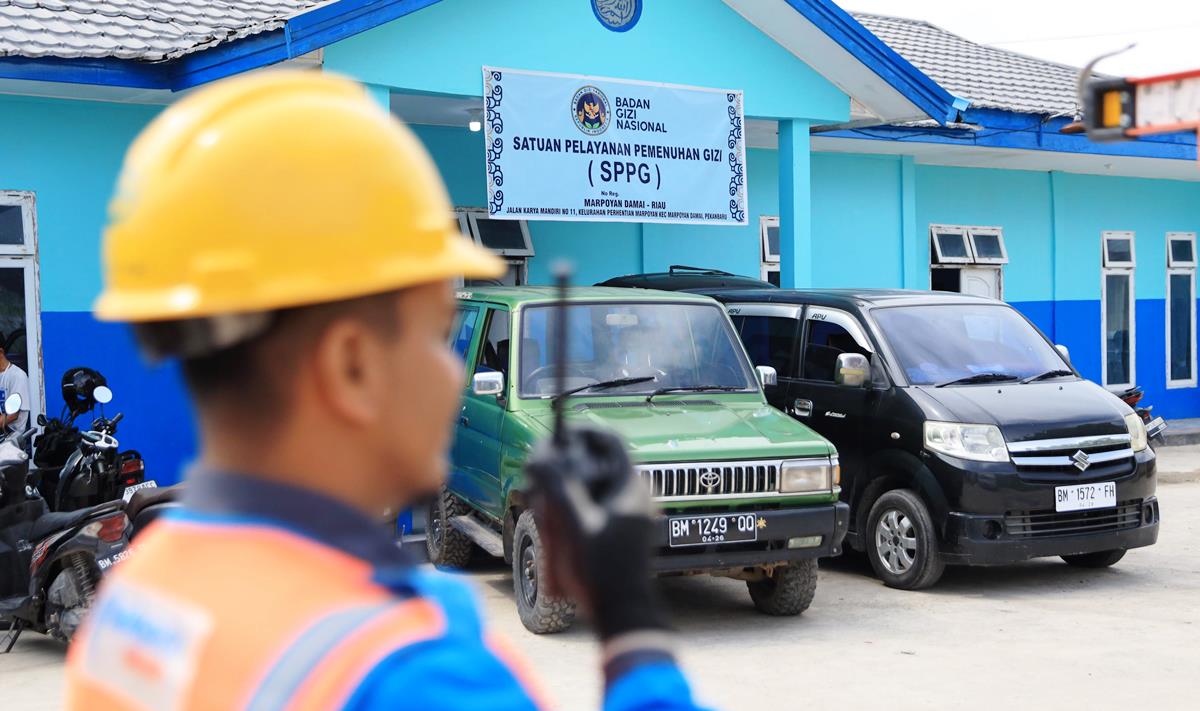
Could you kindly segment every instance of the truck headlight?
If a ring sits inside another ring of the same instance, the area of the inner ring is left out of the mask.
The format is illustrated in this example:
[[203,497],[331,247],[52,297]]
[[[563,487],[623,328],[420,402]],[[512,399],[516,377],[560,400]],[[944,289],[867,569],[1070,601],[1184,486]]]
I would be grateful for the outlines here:
[[780,493],[818,492],[825,493],[831,491],[840,479],[840,469],[837,456],[825,458],[803,459],[784,461],[781,466]]
[[1124,416],[1124,420],[1131,438],[1130,445],[1134,452],[1139,452],[1145,450],[1148,445],[1148,437],[1146,428],[1140,416],[1136,413],[1130,413]]
[[978,461],[995,462],[1004,462],[1010,459],[1005,441],[998,427],[991,425],[927,421],[924,425],[924,444],[927,449],[958,458]]

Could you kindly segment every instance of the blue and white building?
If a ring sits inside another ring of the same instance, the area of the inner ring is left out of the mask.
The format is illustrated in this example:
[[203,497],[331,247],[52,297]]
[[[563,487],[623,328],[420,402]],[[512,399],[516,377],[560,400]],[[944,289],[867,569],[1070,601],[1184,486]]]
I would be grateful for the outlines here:
[[36,409],[59,410],[58,378],[67,367],[87,364],[106,373],[126,416],[121,440],[143,452],[156,479],[171,481],[194,449],[191,417],[174,370],[142,365],[124,328],[95,322],[88,311],[100,287],[99,244],[106,208],[124,149],[146,122],[188,90],[222,77],[281,64],[350,74],[391,111],[411,124],[441,168],[465,231],[484,244],[513,237],[488,221],[483,135],[476,128],[483,102],[482,66],[743,90],[749,224],[736,226],[530,221],[506,248],[512,282],[545,283],[556,258],[571,257],[583,283],[685,263],[768,277],[786,286],[939,288],[995,295],[1017,306],[1053,340],[1068,347],[1081,373],[1113,389],[1140,383],[1159,414],[1175,418],[1200,416],[1196,346],[1196,234],[1200,229],[1200,169],[1193,135],[1169,135],[1125,143],[1097,144],[1064,129],[1077,115],[1076,69],[973,43],[918,20],[850,14],[827,0],[252,0],[39,0],[0,0],[0,328],[37,383]]

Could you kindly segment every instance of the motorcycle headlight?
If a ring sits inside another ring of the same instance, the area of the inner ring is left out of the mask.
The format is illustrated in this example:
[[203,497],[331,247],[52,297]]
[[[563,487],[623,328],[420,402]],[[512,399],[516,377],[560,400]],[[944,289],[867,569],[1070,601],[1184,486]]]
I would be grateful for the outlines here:
[[780,493],[828,493],[840,481],[840,468],[837,457],[832,457],[783,461],[781,468]]
[[991,425],[927,421],[924,425],[924,444],[927,449],[958,458],[978,461],[995,462],[1004,462],[1009,460],[1009,455],[1005,441],[998,427]]
[[1131,438],[1130,444],[1133,451],[1138,452],[1145,450],[1148,445],[1148,437],[1146,428],[1140,416],[1136,413],[1130,413],[1124,416],[1124,420]]

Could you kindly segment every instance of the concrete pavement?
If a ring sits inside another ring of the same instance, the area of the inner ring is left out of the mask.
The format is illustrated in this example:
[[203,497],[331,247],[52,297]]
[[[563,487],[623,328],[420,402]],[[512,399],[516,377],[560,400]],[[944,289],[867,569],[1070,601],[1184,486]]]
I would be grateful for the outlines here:
[[[1195,709],[1200,697],[1200,482],[1164,483],[1159,490],[1163,520],[1159,544],[1131,552],[1114,569],[1094,571],[1071,568],[1054,558],[989,569],[951,568],[935,589],[918,593],[889,590],[870,577],[866,560],[852,556],[824,564],[813,608],[798,618],[768,618],[754,613],[742,582],[707,578],[662,579],[661,588],[679,629],[680,655],[701,699],[719,709],[972,709],[1077,708],[1100,709]],[[524,655],[558,708],[572,711],[599,707],[598,652],[582,624],[565,634],[539,637],[524,632],[514,609],[510,579],[504,567],[491,564],[468,573],[482,601],[487,620]],[[38,711],[61,708],[62,647],[37,635],[26,635],[11,655],[0,657],[0,708]]]

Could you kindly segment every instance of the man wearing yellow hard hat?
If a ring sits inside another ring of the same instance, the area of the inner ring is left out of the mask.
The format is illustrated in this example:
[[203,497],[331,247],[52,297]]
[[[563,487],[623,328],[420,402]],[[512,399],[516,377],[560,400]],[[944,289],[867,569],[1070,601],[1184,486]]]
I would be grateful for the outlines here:
[[[177,358],[195,404],[202,451],[180,511],[158,521],[138,539],[133,557],[113,570],[68,655],[68,707],[72,709],[527,709],[542,705],[530,682],[488,632],[465,585],[411,563],[377,521],[382,515],[436,492],[444,480],[450,432],[463,386],[463,368],[446,341],[454,312],[453,277],[499,277],[505,265],[452,230],[446,191],[430,159],[414,137],[351,81],[315,72],[269,72],[218,82],[171,106],[142,133],[127,154],[104,243],[105,288],[95,307],[99,319],[131,322],[144,351],[154,358]],[[648,519],[578,494],[573,499],[558,501],[553,519],[589,525],[561,525],[552,547],[575,565],[573,590],[591,611],[604,647],[607,709],[692,709],[689,687],[673,662],[663,620],[648,591]],[[540,450],[531,461],[535,477],[570,473],[575,466],[607,466],[619,480],[628,463],[613,441],[591,432]]]

